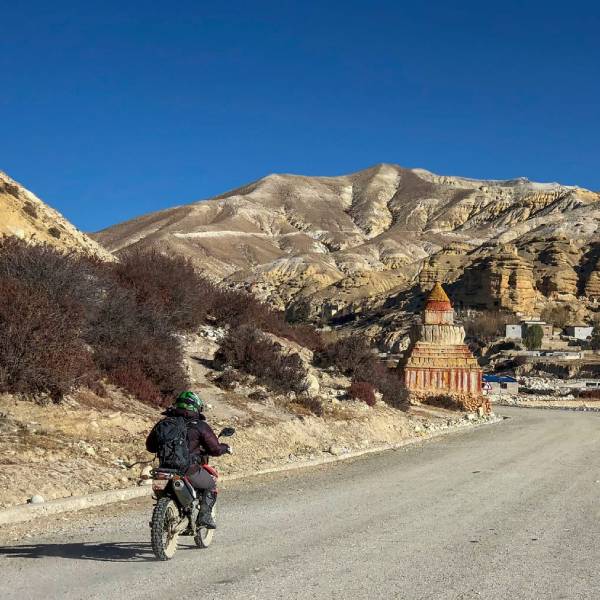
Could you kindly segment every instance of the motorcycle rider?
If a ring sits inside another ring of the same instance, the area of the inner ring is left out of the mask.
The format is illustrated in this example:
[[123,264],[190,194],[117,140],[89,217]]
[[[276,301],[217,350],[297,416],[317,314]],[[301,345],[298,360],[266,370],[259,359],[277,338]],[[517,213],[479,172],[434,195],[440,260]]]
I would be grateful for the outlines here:
[[[217,499],[216,478],[198,462],[206,455],[217,457],[231,452],[230,446],[221,442],[207,422],[204,413],[205,403],[198,395],[191,391],[184,391],[176,398],[174,405],[165,410],[162,414],[167,417],[182,417],[186,420],[188,445],[191,463],[185,474],[194,488],[202,492],[202,497],[198,522],[209,529],[215,529],[216,525],[211,512]],[[146,440],[146,449],[152,453],[158,453],[158,442],[155,425]]]

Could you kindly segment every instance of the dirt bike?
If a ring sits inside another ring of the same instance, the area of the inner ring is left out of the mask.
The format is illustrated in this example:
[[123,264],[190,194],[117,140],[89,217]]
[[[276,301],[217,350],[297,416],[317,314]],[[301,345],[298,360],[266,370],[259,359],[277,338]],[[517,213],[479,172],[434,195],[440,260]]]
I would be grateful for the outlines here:
[[[154,497],[156,501],[150,523],[152,548],[156,558],[163,561],[169,560],[175,555],[179,536],[192,536],[197,546],[201,548],[208,548],[213,540],[215,530],[197,525],[201,499],[198,493],[184,474],[178,470],[158,467],[152,471],[153,482],[152,486]],[[235,433],[235,429],[226,426],[220,433],[218,437],[229,437]],[[203,456],[200,462],[212,475],[216,476],[216,471],[208,466],[208,456]],[[216,512],[213,506],[213,517]]]

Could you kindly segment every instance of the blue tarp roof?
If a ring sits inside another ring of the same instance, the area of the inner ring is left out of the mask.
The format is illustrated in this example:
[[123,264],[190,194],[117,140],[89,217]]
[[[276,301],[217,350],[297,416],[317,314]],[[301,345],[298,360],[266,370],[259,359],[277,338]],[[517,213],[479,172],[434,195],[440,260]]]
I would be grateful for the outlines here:
[[487,375],[483,375],[483,381],[490,383],[515,383],[518,381],[514,378],[509,376]]

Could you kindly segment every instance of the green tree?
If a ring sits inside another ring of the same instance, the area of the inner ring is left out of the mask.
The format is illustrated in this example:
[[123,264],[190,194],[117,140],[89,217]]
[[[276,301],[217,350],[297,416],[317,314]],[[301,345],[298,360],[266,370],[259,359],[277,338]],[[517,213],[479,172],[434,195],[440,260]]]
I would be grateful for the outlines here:
[[591,339],[590,344],[592,349],[595,350],[600,350],[600,324],[596,323],[593,330]]
[[528,326],[523,340],[525,345],[528,350],[536,350],[540,348],[542,343],[543,335],[544,335],[543,328],[539,325]]

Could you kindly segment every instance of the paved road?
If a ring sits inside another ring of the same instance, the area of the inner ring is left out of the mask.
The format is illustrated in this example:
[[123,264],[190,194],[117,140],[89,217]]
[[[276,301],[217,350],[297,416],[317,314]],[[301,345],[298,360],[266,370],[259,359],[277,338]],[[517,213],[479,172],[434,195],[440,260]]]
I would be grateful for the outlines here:
[[270,599],[507,599],[600,599],[600,414],[518,409],[501,409],[509,421],[413,447],[305,472],[228,485],[220,501],[221,525],[214,546],[205,551],[183,545],[171,563],[154,562],[149,545],[147,526],[149,508],[103,520],[64,537],[29,540],[27,544],[0,548],[1,598],[64,598],[153,598]]

